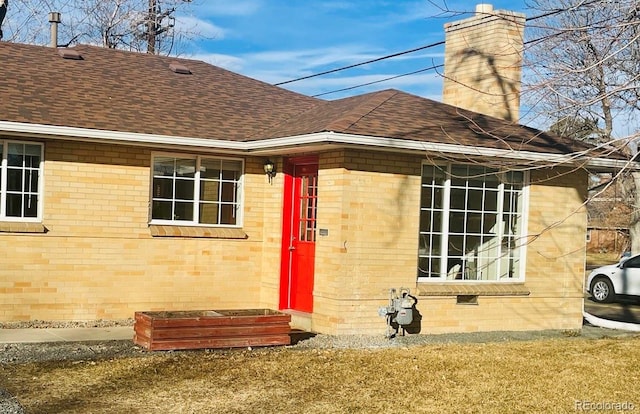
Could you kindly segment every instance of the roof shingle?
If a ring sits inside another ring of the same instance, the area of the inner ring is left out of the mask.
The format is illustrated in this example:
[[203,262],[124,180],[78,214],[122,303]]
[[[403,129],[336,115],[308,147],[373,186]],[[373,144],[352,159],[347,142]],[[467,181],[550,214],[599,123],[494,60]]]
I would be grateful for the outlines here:
[[[312,108],[319,100],[269,85],[200,61],[180,59],[87,46],[73,47],[81,54],[82,60],[63,59],[54,48],[0,42],[0,59],[3,75],[0,79],[0,119],[7,121],[164,135],[229,140],[242,140],[294,113]],[[180,74],[171,70],[170,65],[176,63],[189,69],[192,74]]]
[[0,79],[0,120],[14,122],[182,137],[240,141],[249,141],[309,134],[328,131],[357,135],[545,153],[564,154],[586,150],[587,146],[572,140],[395,90],[386,90],[333,101],[317,99],[267,84],[200,61],[158,56],[83,45],[74,47],[82,59],[65,59],[54,48],[0,42],[0,60],[4,74]]

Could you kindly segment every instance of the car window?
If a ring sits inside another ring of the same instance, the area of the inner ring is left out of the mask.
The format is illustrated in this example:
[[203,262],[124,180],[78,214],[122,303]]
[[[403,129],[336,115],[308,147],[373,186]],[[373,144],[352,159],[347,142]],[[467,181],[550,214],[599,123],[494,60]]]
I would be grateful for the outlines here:
[[623,267],[628,268],[640,268],[640,256],[636,256],[636,257],[631,258],[626,261],[623,263]]

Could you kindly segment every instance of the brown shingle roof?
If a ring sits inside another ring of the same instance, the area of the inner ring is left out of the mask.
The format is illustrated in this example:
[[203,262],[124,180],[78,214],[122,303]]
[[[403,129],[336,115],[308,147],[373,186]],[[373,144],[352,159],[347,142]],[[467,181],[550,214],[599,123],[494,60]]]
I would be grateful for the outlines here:
[[61,58],[60,49],[0,42],[0,59],[3,74],[0,78],[0,120],[16,122],[196,138],[248,141],[332,131],[348,134],[492,148],[563,154],[584,150],[588,147],[577,142],[395,90],[388,90],[332,101],[316,99],[261,82],[200,61],[121,51],[90,46],[79,46],[72,48],[82,56],[80,60]]
[[299,135],[308,133],[330,131],[350,134],[402,139],[441,143],[535,152],[563,154],[586,150],[590,147],[581,143],[537,130],[413,95],[395,90],[386,90],[329,102],[325,102],[264,133],[273,137]]
[[[8,43],[0,44],[0,59],[2,70],[0,81],[0,119],[8,121],[165,135],[230,140],[242,140],[298,111],[308,110],[321,101],[243,76],[200,61],[172,58],[86,46],[73,47],[82,55],[82,60],[63,59],[54,48]],[[188,67],[192,74],[176,74],[170,67],[173,62]]]

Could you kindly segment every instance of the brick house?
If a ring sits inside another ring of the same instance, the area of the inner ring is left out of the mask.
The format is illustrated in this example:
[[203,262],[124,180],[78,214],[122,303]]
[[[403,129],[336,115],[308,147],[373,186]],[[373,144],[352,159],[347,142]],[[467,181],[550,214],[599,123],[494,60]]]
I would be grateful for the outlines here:
[[[616,169],[626,161],[621,157],[600,157],[587,146],[465,108],[464,91],[445,90],[445,96],[456,96],[456,107],[391,89],[333,101],[310,98],[197,61],[83,46],[65,49],[0,43],[3,76],[0,80],[0,150],[1,154],[0,245],[4,253],[0,270],[0,321],[117,319],[132,317],[134,311],[253,308],[273,308],[293,313],[293,324],[315,331],[334,334],[383,332],[385,323],[376,310],[387,304],[389,288],[408,287],[418,299],[422,333],[491,330],[574,329],[581,328],[585,255],[587,168]],[[517,99],[517,87],[501,78],[498,87],[510,86],[507,118],[515,118],[511,99]],[[265,165],[274,164],[275,174],[265,175]]]

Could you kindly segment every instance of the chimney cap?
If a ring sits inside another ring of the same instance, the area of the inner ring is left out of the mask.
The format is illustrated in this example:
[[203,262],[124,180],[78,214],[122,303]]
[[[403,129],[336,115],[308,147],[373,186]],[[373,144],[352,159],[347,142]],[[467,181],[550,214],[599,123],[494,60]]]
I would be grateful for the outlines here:
[[50,12],[48,16],[50,24],[51,23],[61,23],[61,13],[59,12]]
[[493,5],[491,4],[486,3],[482,3],[476,5],[475,11],[477,15],[480,14],[484,14],[491,13],[493,10]]

